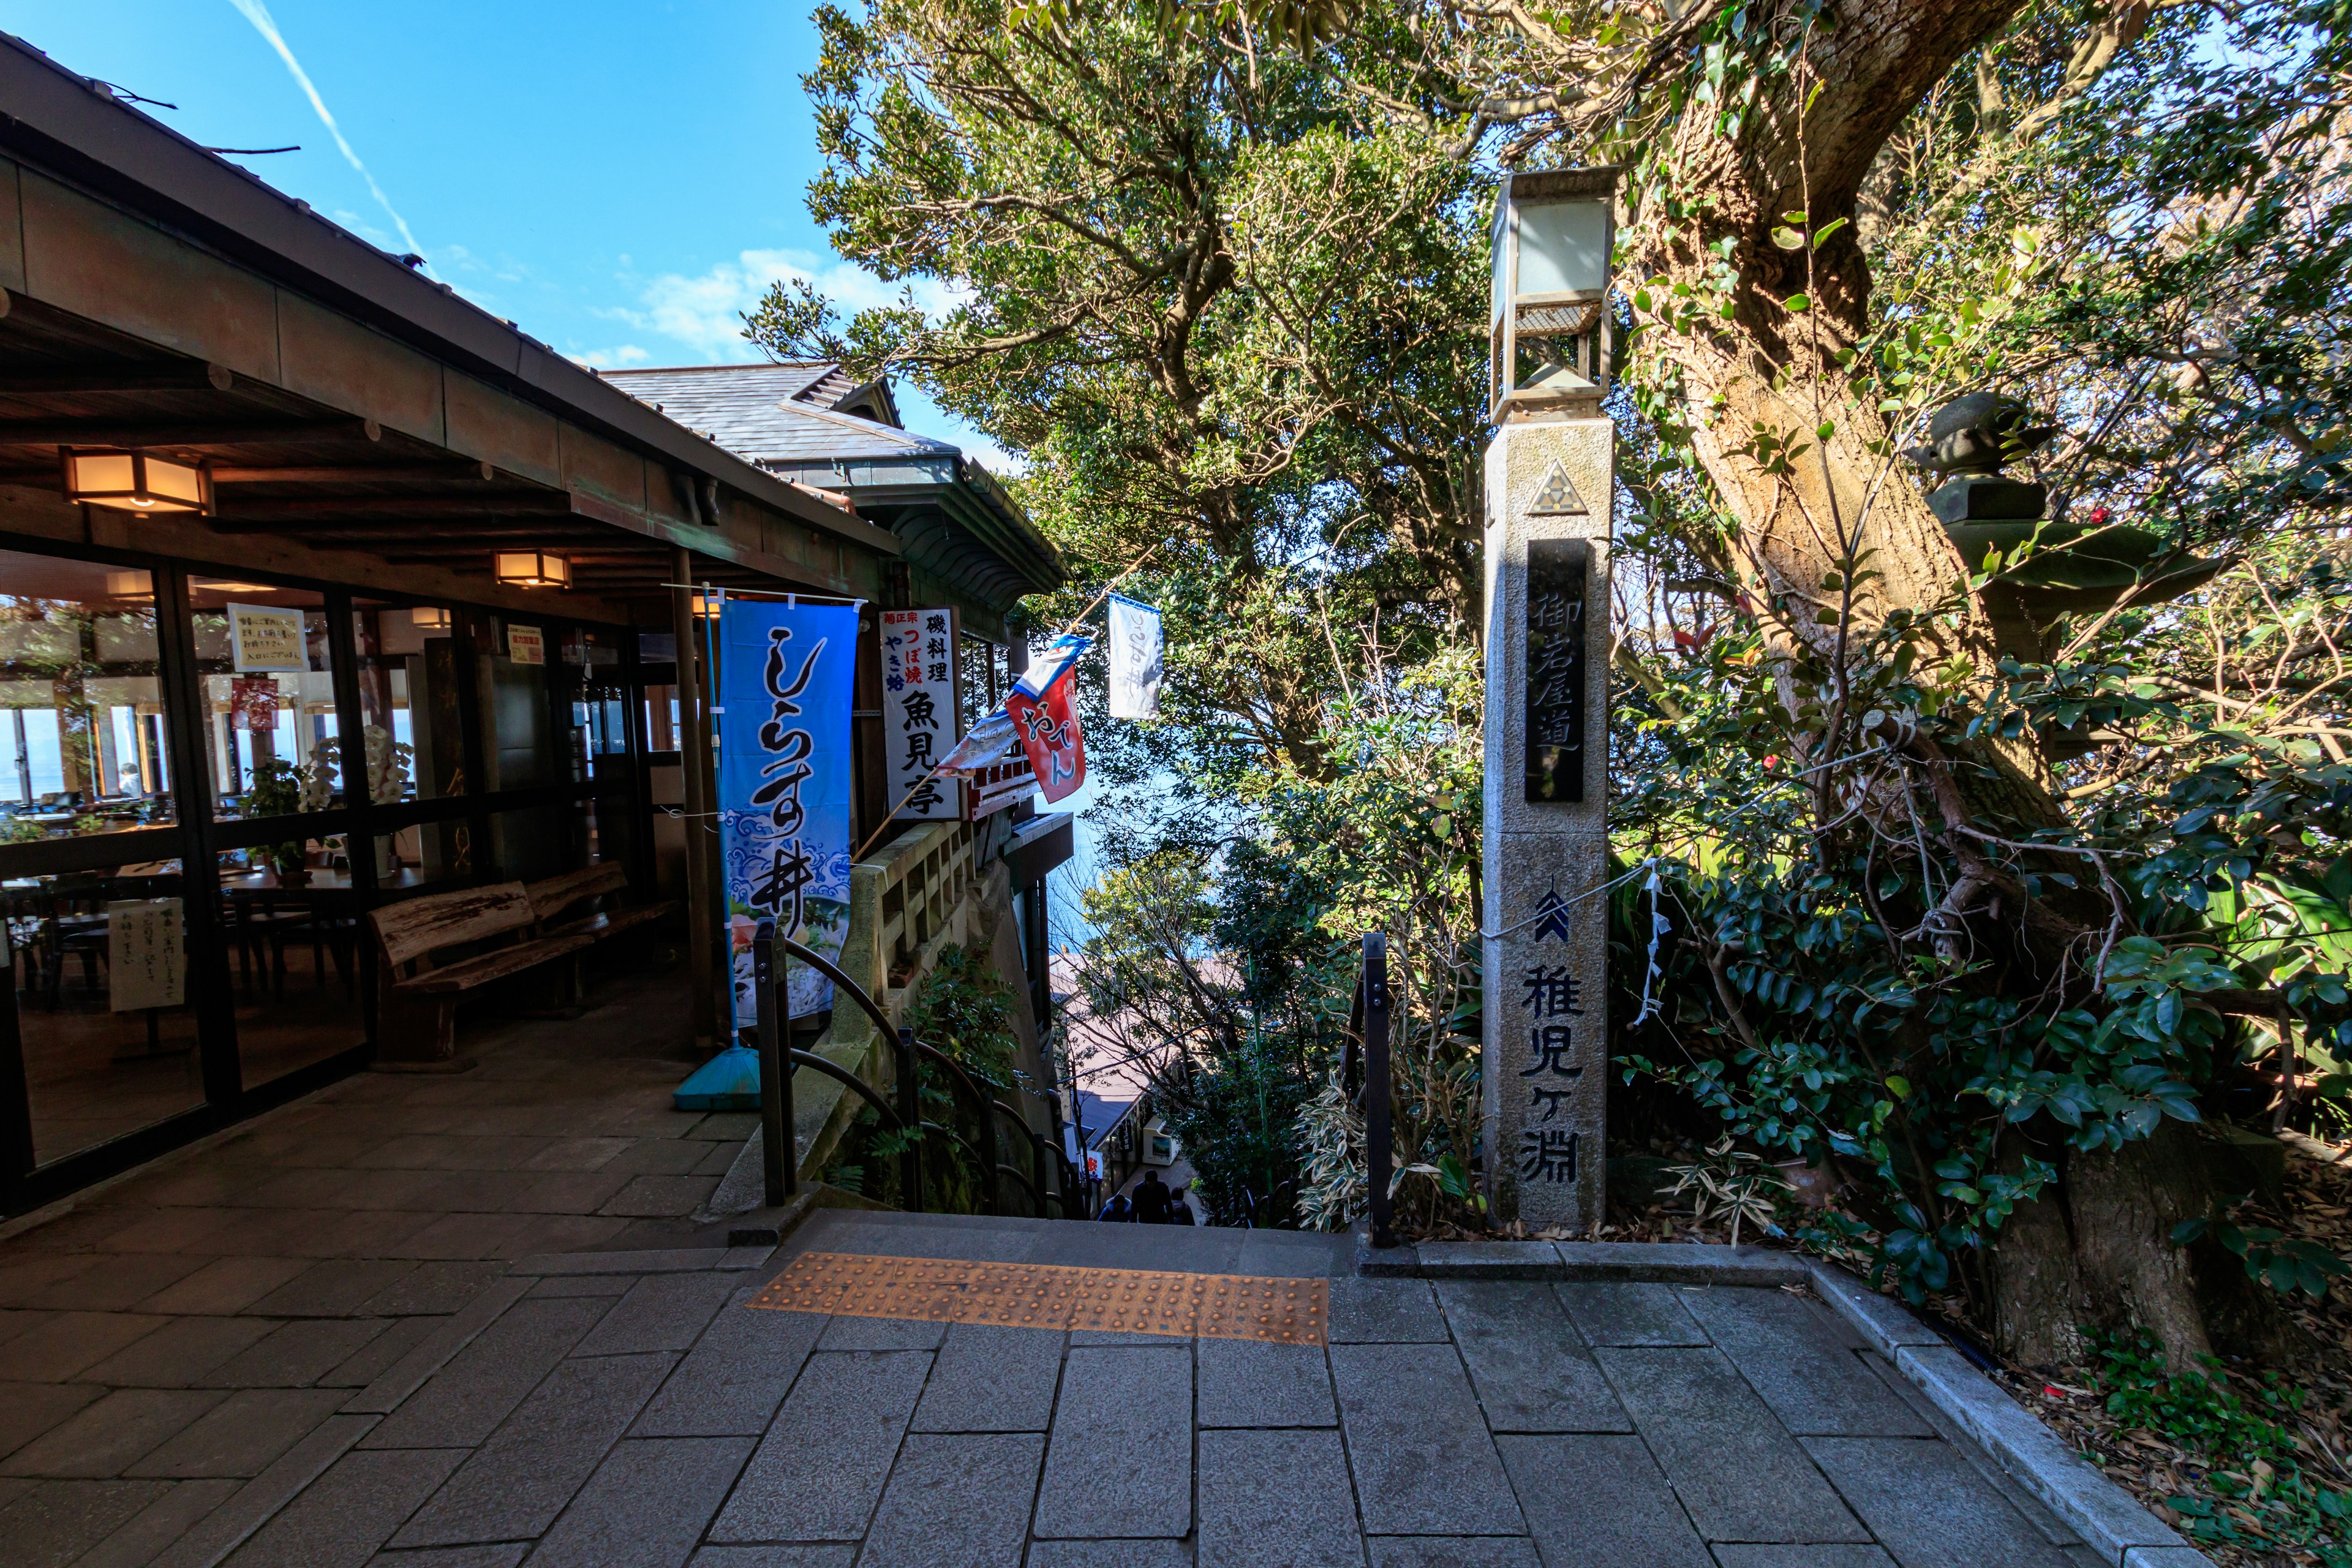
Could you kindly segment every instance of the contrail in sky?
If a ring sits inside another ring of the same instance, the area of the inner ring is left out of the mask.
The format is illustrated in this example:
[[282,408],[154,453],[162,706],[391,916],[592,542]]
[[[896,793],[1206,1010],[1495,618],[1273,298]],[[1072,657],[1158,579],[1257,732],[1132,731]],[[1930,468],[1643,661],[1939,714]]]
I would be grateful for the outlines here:
[[229,0],[279,56],[352,167],[362,176],[379,205],[391,218],[410,253],[422,255],[422,247],[340,129],[314,84],[301,67],[261,0]]

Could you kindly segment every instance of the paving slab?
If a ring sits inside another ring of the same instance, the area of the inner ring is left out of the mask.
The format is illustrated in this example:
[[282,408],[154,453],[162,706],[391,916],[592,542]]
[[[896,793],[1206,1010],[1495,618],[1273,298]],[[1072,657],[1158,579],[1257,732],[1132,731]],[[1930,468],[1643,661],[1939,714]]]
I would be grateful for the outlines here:
[[1395,1279],[1344,1278],[1330,1281],[1328,1338],[1330,1343],[1445,1342],[1449,1337],[1445,1321],[1429,1282],[1416,1279]]
[[395,1451],[353,1451],[345,1454],[226,1559],[229,1568],[362,1568],[401,1524],[448,1476],[466,1456],[453,1449],[406,1449]]
[[1544,1568],[1533,1542],[1522,1537],[1374,1537],[1368,1538],[1370,1568]]
[[0,1542],[5,1542],[9,1568],[63,1568],[98,1545],[169,1492],[171,1483],[148,1480],[54,1479],[41,1481],[21,1493],[0,1512]]
[[378,1418],[339,1414],[298,1443],[260,1475],[245,1483],[156,1557],[150,1568],[212,1568],[271,1519],[294,1497],[343,1457]]
[[1720,1568],[1896,1568],[1895,1561],[1877,1546],[1846,1545],[1811,1545],[1804,1546],[1724,1543],[1714,1547],[1714,1559]]
[[0,1345],[0,1382],[61,1383],[74,1379],[88,1369],[171,1322],[166,1317],[132,1312],[61,1311],[33,1329]]
[[1451,1344],[1334,1344],[1328,1354],[1364,1527],[1371,1534],[1425,1535],[1525,1534],[1526,1528],[1461,1363]]
[[612,1449],[538,1545],[530,1561],[540,1568],[678,1568],[688,1558],[754,1447],[751,1437],[625,1440]]
[[817,1347],[820,1352],[931,1351],[940,1347],[949,1325],[945,1321],[909,1320],[844,1316],[832,1317]]
[[1806,1299],[1779,1290],[1727,1288],[1685,1291],[1683,1303],[1791,1432],[1801,1435],[1931,1437],[1934,1430],[1857,1357],[1863,1342],[1852,1331]]
[[1030,1257],[1039,1238],[1033,1231],[979,1225],[951,1228],[877,1224],[878,1216],[863,1212],[845,1218],[842,1210],[818,1214],[794,1238],[794,1252],[813,1250],[887,1257],[937,1258],[970,1261],[1017,1262],[1061,1260]]
[[367,1388],[425,1343],[450,1321],[440,1317],[415,1317],[394,1320],[385,1329],[316,1380],[319,1386],[352,1390]]
[[1472,1379],[1489,1429],[1494,1432],[1631,1432],[1632,1425],[1549,1285],[1534,1281],[1502,1279],[1440,1279],[1434,1289]]
[[1227,1430],[1202,1432],[1199,1437],[1199,1521],[1196,1568],[1362,1568],[1366,1556],[1352,1507],[1347,1458],[1337,1430]]
[[85,1385],[19,1383],[0,1383],[0,1458],[30,1443],[104,1395],[104,1389]]
[[1937,1439],[1816,1437],[1805,1444],[1828,1477],[1903,1568],[2068,1568],[2072,1559],[2029,1522],[1952,1446]]
[[169,1489],[76,1560],[73,1568],[144,1568],[226,1501],[240,1487],[235,1479],[195,1479],[171,1483]]
[[[386,1413],[397,1407],[427,1380],[464,1351],[528,1291],[529,1280],[518,1277],[499,1280],[451,1318],[432,1320],[431,1329],[388,1364],[373,1372],[345,1408],[355,1413]],[[357,1371],[356,1360],[338,1366],[332,1379],[343,1382],[347,1370]]]
[[517,1568],[532,1547],[528,1542],[510,1542],[406,1551],[386,1550],[369,1559],[369,1568]]
[[711,1542],[856,1541],[866,1531],[929,1369],[931,1357],[927,1351],[813,1354],[709,1532]]
[[346,1395],[337,1389],[281,1390],[244,1390],[228,1395],[130,1467],[125,1474],[163,1479],[247,1478],[257,1476],[334,1415]]
[[215,1388],[304,1387],[317,1383],[365,1348],[391,1326],[390,1319],[307,1319],[283,1321],[249,1347],[193,1380],[200,1386]]
[[1625,1282],[1566,1282],[1554,1289],[1584,1341],[1590,1345],[1685,1346],[1707,1344],[1707,1336],[1682,1305],[1681,1298],[1688,1288],[1654,1283]]
[[226,1257],[206,1259],[202,1268],[141,1302],[141,1310],[159,1313],[235,1314],[312,1267],[310,1259],[270,1257]]
[[366,1447],[380,1448],[474,1447],[483,1441],[595,1324],[610,1305],[606,1300],[590,1300],[524,1301],[509,1310],[421,1387],[366,1439]]
[[1191,1346],[1180,1341],[1170,1347],[1073,1348],[1067,1354],[1033,1533],[1041,1539],[1183,1537],[1192,1530],[1193,1408]]
[[851,1568],[858,1549],[854,1545],[819,1544],[775,1544],[751,1546],[704,1546],[690,1560],[689,1568]]
[[1020,1568],[1045,1439],[1042,1433],[912,1434],[906,1439],[866,1541],[862,1560],[871,1563],[922,1564],[926,1568]]
[[344,1317],[386,1315],[362,1312],[362,1304],[417,1270],[416,1262],[393,1259],[334,1259],[320,1262],[245,1309],[250,1314],[269,1317]]
[[1197,1422],[1201,1427],[1310,1427],[1337,1426],[1337,1416],[1324,1347],[1318,1345],[1204,1338],[1196,1343]]
[[1609,1347],[1594,1353],[1703,1538],[1710,1541],[1823,1544],[1870,1541],[1792,1436],[1789,1435],[1721,1352],[1711,1348]]
[[1188,1543],[1181,1541],[1158,1539],[1083,1541],[1039,1540],[1031,1543],[1024,1568],[1190,1568],[1193,1559]]
[[77,1271],[23,1295],[17,1304],[27,1308],[116,1312],[124,1310],[201,1269],[205,1258],[167,1252],[100,1256],[95,1267]]
[[185,1387],[196,1384],[204,1376],[271,1332],[277,1325],[268,1321],[250,1317],[210,1316],[179,1318],[85,1371],[81,1377],[89,1382],[125,1387]]
[[1707,1550],[1642,1440],[1634,1436],[1499,1436],[1496,1442],[1546,1568],[1712,1568]]
[[624,1433],[667,1373],[675,1358],[665,1352],[634,1355],[572,1359],[560,1363],[393,1539],[394,1546],[431,1546],[534,1537],[545,1531]]
[[1061,1331],[961,1322],[949,1328],[911,1426],[914,1432],[1045,1432],[1050,1427],[1066,1337]]
[[398,1317],[455,1314],[508,1271],[504,1263],[491,1261],[438,1260],[424,1262],[361,1305],[362,1314]]
[[636,1436],[758,1436],[764,1432],[827,1324],[824,1316],[752,1309],[742,1305],[754,1291],[746,1289],[721,1310],[656,1394],[632,1430]]
[[[622,1189],[596,1211],[602,1215],[626,1217],[674,1218],[692,1214],[713,1192],[719,1177],[679,1174],[646,1174],[634,1176]],[[698,1147],[693,1152],[697,1163],[704,1151]]]
[[737,1288],[737,1279],[727,1273],[699,1272],[649,1276],[637,1281],[572,1352],[575,1357],[689,1350]]
[[100,1478],[115,1477],[224,1399],[220,1393],[184,1390],[122,1389],[109,1394],[16,1451],[5,1463],[5,1473],[20,1476]]

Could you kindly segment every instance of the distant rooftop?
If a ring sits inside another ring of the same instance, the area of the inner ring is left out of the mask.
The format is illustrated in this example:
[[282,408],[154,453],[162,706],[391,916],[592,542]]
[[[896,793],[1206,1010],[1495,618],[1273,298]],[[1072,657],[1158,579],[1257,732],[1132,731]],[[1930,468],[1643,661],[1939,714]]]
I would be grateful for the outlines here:
[[679,423],[756,464],[785,468],[840,460],[864,461],[961,456],[953,445],[905,431],[887,381],[857,382],[833,362],[789,362],[774,363],[604,370],[602,378]]

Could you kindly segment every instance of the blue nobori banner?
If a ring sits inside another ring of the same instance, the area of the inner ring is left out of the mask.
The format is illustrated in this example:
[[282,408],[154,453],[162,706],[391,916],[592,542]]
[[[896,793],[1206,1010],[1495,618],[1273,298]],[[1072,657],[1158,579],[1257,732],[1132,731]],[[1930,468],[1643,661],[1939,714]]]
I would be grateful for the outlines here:
[[[852,778],[851,730],[857,613],[853,605],[814,605],[728,598],[719,615],[722,741],[718,772],[735,1024],[747,1028],[756,1022],[751,946],[759,921],[772,919],[776,931],[836,960],[846,934],[849,911]],[[800,1016],[832,1005],[832,984],[808,966],[792,965],[787,1016]]]

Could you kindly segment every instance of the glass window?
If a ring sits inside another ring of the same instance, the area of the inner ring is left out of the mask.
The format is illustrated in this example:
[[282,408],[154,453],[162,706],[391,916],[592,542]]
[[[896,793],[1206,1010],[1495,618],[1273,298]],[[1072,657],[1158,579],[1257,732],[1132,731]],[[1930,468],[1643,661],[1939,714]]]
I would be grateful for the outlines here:
[[646,731],[646,748],[649,752],[674,752],[681,750],[682,721],[677,687],[673,684],[648,685],[645,689],[644,710]]
[[476,645],[479,703],[484,731],[485,790],[509,790],[565,782],[565,759],[557,738],[547,660],[550,626],[498,616],[480,616],[476,623],[484,632]]
[[0,843],[99,833],[172,821],[174,814],[164,738],[152,584],[149,573],[0,550]]
[[223,943],[235,1013],[243,1084],[249,1089],[362,1044],[365,1033],[358,985],[358,964],[366,961],[365,932],[341,840],[338,838],[229,851],[220,855]]
[[585,866],[591,858],[583,837],[585,823],[578,805],[553,804],[548,805],[493,813],[490,821],[494,860],[500,877],[527,883]]
[[418,798],[437,798],[464,792],[462,730],[459,715],[455,613],[445,607],[395,606],[362,600],[355,603],[353,617],[371,798],[381,805]]
[[570,777],[577,783],[616,774],[625,776],[627,763],[626,689],[622,683],[620,635],[593,630],[575,630],[565,638],[560,672],[570,710]]
[[341,756],[329,632],[322,594],[230,579],[191,577],[189,586],[205,727],[206,762],[219,816],[226,819],[330,809],[341,804]]
[[36,1163],[47,1163],[204,1104],[195,1023],[189,999],[181,867],[170,861],[6,881],[0,889],[5,940],[0,957],[11,973],[29,1099]]
[[470,822],[462,818],[413,825],[374,838],[377,885],[381,891],[395,894],[438,883],[467,879],[474,875]]

